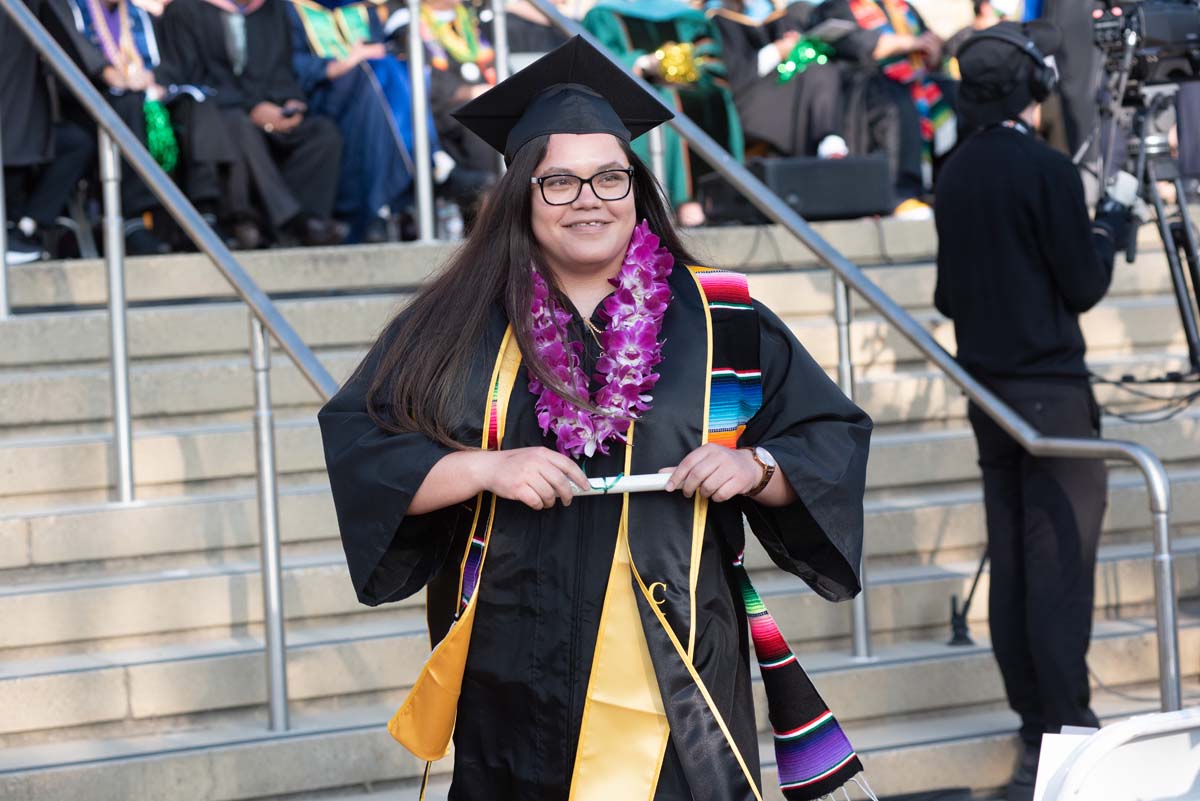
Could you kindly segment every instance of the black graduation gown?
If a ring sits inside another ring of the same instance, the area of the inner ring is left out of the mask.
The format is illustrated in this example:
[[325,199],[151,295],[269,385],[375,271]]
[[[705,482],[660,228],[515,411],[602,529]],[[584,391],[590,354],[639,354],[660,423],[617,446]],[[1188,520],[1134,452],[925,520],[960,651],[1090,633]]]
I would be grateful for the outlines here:
[[[616,496],[578,499],[569,507],[536,512],[518,503],[500,500],[480,585],[456,728],[451,800],[567,799],[597,634],[616,538],[622,499]],[[741,445],[761,444],[775,456],[800,499],[789,507],[769,508],[741,498],[710,506],[696,584],[695,664],[755,777],[759,769],[744,609],[729,567],[744,542],[743,512],[774,561],[831,600],[847,599],[859,590],[857,567],[861,555],[862,499],[871,420],[842,394],[777,317],[759,305],[764,404],[743,435]],[[368,606],[399,600],[427,586],[431,638],[436,643],[447,631],[456,605],[459,562],[468,534],[474,502],[419,516],[406,516],[407,507],[431,467],[450,451],[419,434],[387,434],[365,414],[365,393],[376,358],[370,354],[363,367],[319,414],[332,490],[351,577],[359,599]],[[677,266],[670,279],[674,297],[663,321],[664,356],[653,407],[636,426],[632,473],[646,473],[672,464],[700,443],[700,422],[678,411],[695,407],[709,377],[702,371],[672,369],[679,364],[705,364],[704,314],[700,294],[685,269]],[[689,549],[692,531],[676,531],[680,519],[689,521],[693,503],[677,492],[630,496],[630,536],[635,558],[652,562],[652,550],[674,555],[680,533]],[[677,801],[693,798],[680,756],[717,747],[695,727],[673,724],[655,799]],[[554,444],[539,430],[522,366],[509,401],[504,449]],[[507,321],[497,308],[467,383],[467,405],[478,410]],[[617,441],[608,453],[582,462],[588,475],[607,476],[623,471],[624,446]],[[585,343],[585,370],[591,371],[598,347],[576,318],[571,335]],[[482,421],[469,414],[455,430],[462,442],[479,442]],[[688,605],[686,576],[680,587],[668,581],[665,610]]]
[[260,101],[280,105],[306,97],[293,70],[290,24],[283,0],[267,0],[245,18],[245,65],[237,75],[228,49],[224,11],[202,0],[178,0],[169,4],[161,20],[160,44],[163,60],[159,83],[203,87],[220,113],[190,120],[189,138],[206,148],[209,159],[234,164],[223,201],[226,213],[235,218],[253,214],[256,207],[249,195],[251,184],[270,224],[279,227],[302,213],[327,219],[333,210],[340,172],[342,140],[332,120],[309,112],[298,127],[286,133],[265,133],[250,123],[248,114]]
[[[3,124],[2,159],[4,168],[31,166],[51,161],[54,153],[51,131],[51,104],[43,66],[33,47],[7,14],[0,14],[0,124]],[[41,0],[25,0],[35,14],[40,12]]]
[[818,144],[825,136],[842,134],[841,78],[835,66],[814,64],[782,84],[774,71],[765,76],[758,75],[758,54],[761,49],[777,40],[790,31],[801,31],[805,28],[810,11],[808,4],[795,3],[757,23],[744,15],[719,9],[709,12],[720,32],[723,58],[727,68],[736,106],[749,144],[755,140],[767,143],[775,151],[786,156],[814,155]]

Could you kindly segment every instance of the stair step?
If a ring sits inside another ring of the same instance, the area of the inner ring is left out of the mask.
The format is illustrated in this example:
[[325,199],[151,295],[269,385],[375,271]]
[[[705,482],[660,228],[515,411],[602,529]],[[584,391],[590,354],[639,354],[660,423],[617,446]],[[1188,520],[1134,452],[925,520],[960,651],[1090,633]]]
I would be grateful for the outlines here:
[[[381,726],[394,710],[379,705],[354,707],[313,717],[295,715],[291,732],[269,733],[261,722],[244,721],[198,731],[165,732],[153,736],[69,742],[0,751],[0,797],[21,801],[52,798],[56,801],[141,801],[176,797],[181,790],[206,801],[239,801],[417,778],[424,766],[392,741]],[[951,786],[994,788],[1006,783],[1015,754],[1015,717],[1011,712],[987,708],[899,721],[847,725],[847,732],[863,759],[871,783],[880,796]],[[1156,702],[1133,701],[1100,691],[1094,698],[1095,709],[1106,721],[1155,710]],[[769,736],[759,740],[766,799],[780,799]],[[434,776],[444,777],[451,769],[451,759],[434,765]],[[1185,688],[1193,694],[1197,686],[1192,680]]]
[[[249,420],[199,425],[175,425],[167,429],[137,428],[133,443],[135,484],[143,485],[244,478],[255,475],[253,428]],[[111,439],[107,431],[22,439],[0,439],[0,484],[9,496],[102,489],[113,485]],[[961,422],[953,426],[924,424],[874,433],[867,473],[868,488],[873,489],[978,480],[974,436]],[[1112,419],[1105,421],[1105,437],[1139,442],[1154,451],[1165,462],[1186,462],[1200,457],[1200,410],[1193,407],[1166,421],[1152,424],[1134,424]],[[278,411],[274,426],[279,474],[318,473],[324,470],[324,457],[313,407]]]

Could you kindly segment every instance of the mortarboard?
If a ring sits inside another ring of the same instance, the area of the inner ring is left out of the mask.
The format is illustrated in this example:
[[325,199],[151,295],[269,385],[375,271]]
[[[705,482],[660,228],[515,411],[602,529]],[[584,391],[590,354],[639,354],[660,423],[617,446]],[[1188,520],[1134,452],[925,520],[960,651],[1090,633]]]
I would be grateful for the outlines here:
[[508,163],[523,145],[541,135],[556,133],[609,133],[627,142],[674,117],[673,112],[655,96],[647,92],[603,54],[580,36],[576,36],[452,113],[453,117],[503,155]]

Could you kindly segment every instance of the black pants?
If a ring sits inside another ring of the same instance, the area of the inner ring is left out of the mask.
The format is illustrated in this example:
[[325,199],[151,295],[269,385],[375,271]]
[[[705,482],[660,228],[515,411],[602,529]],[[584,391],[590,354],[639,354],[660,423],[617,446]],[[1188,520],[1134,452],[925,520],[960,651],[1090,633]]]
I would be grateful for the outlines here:
[[253,191],[272,226],[279,228],[301,213],[327,219],[332,214],[340,172],[342,138],[334,122],[328,118],[307,113],[298,127],[286,133],[266,133],[255,126],[243,109],[222,108],[222,117],[239,150],[240,158],[230,170],[226,213],[236,217],[248,214],[256,207],[251,197]]
[[[1043,732],[1056,732],[1064,725],[1097,726],[1097,718],[1091,710],[1086,656],[1091,631],[1096,553],[1108,491],[1104,461],[1033,457],[973,404],[967,412],[977,440],[984,487],[989,554],[991,561],[989,611],[992,642],[1011,708],[1021,716],[1021,739],[1036,748]],[[1099,411],[1086,379],[1066,380],[984,380],[987,385],[1043,435],[1094,438],[1099,436]]]
[[97,147],[96,137],[83,128],[67,121],[53,125],[54,155],[51,161],[42,166],[9,168],[4,169],[5,189],[8,200],[7,214],[14,221],[28,216],[44,228],[53,225],[56,219],[63,214],[68,200],[82,177],[86,174],[96,155]]

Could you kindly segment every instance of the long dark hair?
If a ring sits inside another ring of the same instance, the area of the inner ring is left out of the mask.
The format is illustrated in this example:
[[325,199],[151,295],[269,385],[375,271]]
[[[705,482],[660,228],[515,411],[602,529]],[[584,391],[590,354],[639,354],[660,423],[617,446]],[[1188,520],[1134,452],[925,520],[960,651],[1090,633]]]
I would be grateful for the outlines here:
[[[502,304],[512,326],[528,372],[545,385],[584,408],[591,406],[586,398],[576,398],[571,389],[547,369],[534,350],[528,312],[532,298],[531,264],[536,265],[564,308],[571,308],[544,262],[531,225],[530,180],[550,141],[548,134],[523,145],[479,212],[472,233],[436,276],[427,283],[408,307],[392,320],[363,365],[374,365],[368,393],[368,412],[376,424],[390,432],[415,431],[455,449],[469,447],[455,439],[452,431],[464,405],[466,378],[496,302]],[[695,263],[674,228],[671,212],[655,178],[625,141],[620,143],[634,169],[633,182],[637,220],[645,219],[678,263]]]

